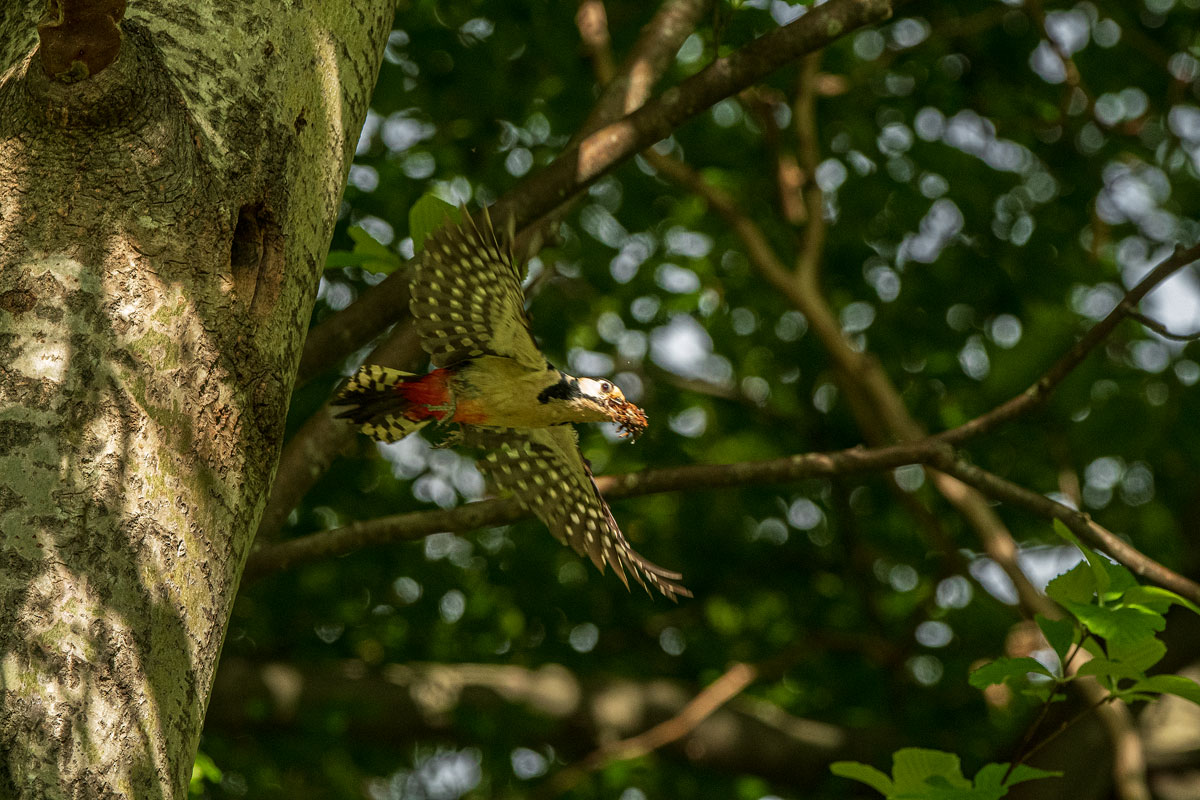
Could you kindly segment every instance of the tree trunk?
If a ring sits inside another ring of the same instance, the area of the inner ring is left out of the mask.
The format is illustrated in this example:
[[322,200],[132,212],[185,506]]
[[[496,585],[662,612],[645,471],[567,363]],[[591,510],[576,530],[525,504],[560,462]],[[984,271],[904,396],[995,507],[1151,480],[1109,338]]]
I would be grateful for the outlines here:
[[277,459],[290,388],[349,163],[392,17],[391,0],[345,0],[283,4],[263,0],[135,1],[121,22],[123,0],[53,0],[38,32],[44,0],[10,0],[0,5],[0,532],[0,797],[183,798],[231,605]]

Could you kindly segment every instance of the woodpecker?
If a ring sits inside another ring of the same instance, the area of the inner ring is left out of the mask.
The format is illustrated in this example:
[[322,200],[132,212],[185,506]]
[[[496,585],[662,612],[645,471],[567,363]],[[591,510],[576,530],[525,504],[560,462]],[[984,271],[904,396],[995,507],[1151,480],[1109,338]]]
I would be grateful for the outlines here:
[[647,592],[652,587],[671,600],[692,594],[677,581],[683,576],[650,563],[629,546],[598,489],[571,423],[614,421],[622,434],[636,438],[647,426],[645,415],[609,380],[571,377],[554,367],[539,350],[530,332],[519,270],[507,243],[502,244],[485,212],[482,230],[463,208],[461,226],[449,221],[427,239],[412,280],[410,307],[422,344],[436,369],[420,376],[370,364],[360,367],[340,391],[333,404],[350,407],[337,416],[357,423],[364,434],[391,443],[430,424],[458,424],[457,441],[486,453],[477,462],[495,489],[514,495],[518,502],[544,522],[555,537],[589,559],[603,572],[607,562],[628,588],[627,570]]

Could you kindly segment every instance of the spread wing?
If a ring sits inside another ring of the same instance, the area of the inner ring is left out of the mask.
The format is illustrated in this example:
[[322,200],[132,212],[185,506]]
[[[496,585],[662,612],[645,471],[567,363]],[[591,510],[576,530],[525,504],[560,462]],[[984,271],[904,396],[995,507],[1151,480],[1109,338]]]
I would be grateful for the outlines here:
[[484,230],[480,229],[463,208],[464,222],[459,226],[449,221],[427,239],[413,277],[410,306],[423,346],[436,366],[443,367],[475,356],[490,355],[512,358],[531,369],[542,370],[547,364],[530,334],[521,285],[521,274],[508,246],[501,244],[488,216],[484,213]]
[[682,575],[658,567],[634,551],[624,537],[596,485],[591,472],[578,447],[578,437],[570,425],[525,430],[464,428],[464,443],[487,452],[478,463],[498,489],[512,493],[522,505],[540,518],[557,538],[580,554],[589,556],[600,571],[608,562],[628,588],[627,570],[643,588],[653,587],[673,601],[679,595],[691,597],[691,592],[677,582]]

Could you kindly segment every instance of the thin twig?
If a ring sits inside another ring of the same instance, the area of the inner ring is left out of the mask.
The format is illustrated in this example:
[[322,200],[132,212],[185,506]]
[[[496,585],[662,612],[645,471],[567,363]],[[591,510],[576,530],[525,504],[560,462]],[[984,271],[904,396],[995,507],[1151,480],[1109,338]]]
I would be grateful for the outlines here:
[[1052,704],[1054,692],[1062,684],[1056,683],[1049,697],[1042,702],[1038,714],[1031,724],[1027,727],[1022,739],[1015,752],[1014,756],[1000,782],[1001,787],[1005,784],[1018,764],[1024,763],[1025,759],[1032,755],[1034,751],[1028,750],[1034,736],[1044,721]]
[[1106,317],[1091,328],[1028,389],[997,407],[956,428],[938,434],[938,438],[952,444],[957,444],[990,430],[1005,422],[1030,411],[1044,402],[1058,385],[1079,366],[1082,362],[1112,331],[1122,321],[1134,312],[1138,303],[1152,290],[1172,274],[1200,259],[1200,243],[1187,248],[1181,247],[1150,271],[1146,276],[1127,292],[1122,300]]
[[824,252],[826,229],[823,193],[816,181],[816,170],[820,160],[820,154],[816,116],[816,83],[821,60],[821,53],[812,53],[804,58],[798,78],[793,115],[804,182],[802,192],[807,210],[807,223],[803,230],[800,249],[796,259],[796,278],[804,292],[819,292],[819,274]]
[[775,166],[775,179],[780,209],[783,217],[789,224],[800,226],[808,220],[808,212],[804,202],[802,189],[806,179],[810,177],[805,175],[794,152],[784,145],[780,129],[775,116],[776,107],[783,102],[782,92],[760,86],[745,90],[738,95],[740,101],[748,110],[759,126],[764,144]]
[[[1021,763],[1026,762],[1059,736],[1089,714],[1107,703],[1111,703],[1117,700],[1116,695],[1107,694],[1085,708],[1069,719],[1060,724],[1058,728],[1025,753]],[[1010,765],[1009,774],[1018,762],[1015,761]],[[1005,779],[1009,776],[1006,772]]]
[[1164,338],[1175,341],[1184,342],[1189,342],[1200,339],[1200,331],[1184,334],[1176,333],[1171,331],[1162,323],[1140,312],[1132,311],[1129,314],[1130,318],[1134,319]]

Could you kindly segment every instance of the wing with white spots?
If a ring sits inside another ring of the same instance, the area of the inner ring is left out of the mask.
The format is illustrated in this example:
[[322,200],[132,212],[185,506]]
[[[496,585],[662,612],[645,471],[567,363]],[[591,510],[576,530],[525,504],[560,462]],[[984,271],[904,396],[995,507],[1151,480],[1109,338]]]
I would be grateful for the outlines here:
[[522,505],[541,519],[556,537],[582,555],[588,555],[600,571],[608,562],[628,588],[627,570],[643,588],[653,587],[670,599],[692,594],[677,582],[682,575],[664,569],[646,560],[632,549],[623,535],[598,489],[588,466],[579,450],[577,436],[571,425],[525,430],[471,428],[464,430],[464,440],[468,445],[486,450],[486,454],[478,463],[498,489],[513,493]]
[[427,239],[413,278],[410,306],[424,348],[437,366],[446,366],[475,356],[492,355],[512,358],[531,369],[544,370],[546,361],[531,336],[521,288],[521,274],[507,245],[502,245],[486,213],[483,231],[478,227],[464,208],[461,226],[448,221]]

